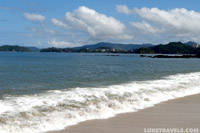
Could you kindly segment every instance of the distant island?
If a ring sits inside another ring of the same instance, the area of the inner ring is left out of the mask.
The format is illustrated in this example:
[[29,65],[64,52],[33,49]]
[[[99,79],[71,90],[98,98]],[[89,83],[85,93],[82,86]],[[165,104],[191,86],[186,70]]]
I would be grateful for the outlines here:
[[155,58],[200,58],[200,54],[191,54],[183,55],[185,54],[181,55],[168,55],[170,54],[166,55],[162,54],[163,55],[140,55],[140,57],[144,57]]
[[145,54],[189,54],[196,55],[200,53],[200,45],[195,42],[189,42],[185,43],[179,42],[171,42],[167,44],[161,44],[157,45],[149,44],[120,44],[112,43],[103,42],[99,43],[91,45],[85,45],[80,47],[66,48],[58,48],[54,47],[39,49],[35,47],[24,47],[15,45],[15,46],[8,45],[0,46],[0,51],[20,52],[54,52],[73,53],[126,53]]
[[10,45],[2,45],[4,46],[0,46],[0,52],[40,52],[40,49],[39,49],[35,47],[26,47],[15,45],[14,46]]
[[3,52],[7,51],[8,53],[8,51],[13,52],[30,52],[32,51],[28,48],[15,45],[16,46],[5,45],[4,46],[0,46],[0,51],[5,51]]

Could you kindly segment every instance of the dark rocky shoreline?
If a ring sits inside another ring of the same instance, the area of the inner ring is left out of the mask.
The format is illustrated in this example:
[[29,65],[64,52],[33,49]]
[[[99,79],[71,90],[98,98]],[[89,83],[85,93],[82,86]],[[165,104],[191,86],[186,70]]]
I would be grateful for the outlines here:
[[155,58],[200,58],[200,55],[140,55],[140,57],[144,57]]

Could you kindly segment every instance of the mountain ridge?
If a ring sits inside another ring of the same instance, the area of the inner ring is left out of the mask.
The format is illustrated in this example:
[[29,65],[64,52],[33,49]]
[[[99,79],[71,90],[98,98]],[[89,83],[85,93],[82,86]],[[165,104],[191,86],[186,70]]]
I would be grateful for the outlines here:
[[143,44],[126,44],[116,43],[104,42],[100,42],[95,44],[80,46],[81,47],[76,47],[68,48],[70,47],[64,48],[58,48],[52,47],[40,49],[36,47],[12,45],[6,45],[0,46],[0,51],[4,51],[23,52],[97,52],[124,53],[161,53],[165,54],[184,53],[182,54],[192,53],[194,52],[190,52],[196,50],[194,49],[199,49],[199,44],[195,42],[190,41],[188,42],[183,43],[181,42],[170,42],[167,44],[162,44],[154,45],[149,43]]
[[117,43],[103,42],[99,42],[99,43],[88,45],[86,45],[78,47],[72,47],[75,49],[88,48],[92,50],[102,47],[109,47],[113,49],[124,50],[130,50],[137,49],[143,47],[150,47],[155,45],[149,43],[143,44],[125,44]]

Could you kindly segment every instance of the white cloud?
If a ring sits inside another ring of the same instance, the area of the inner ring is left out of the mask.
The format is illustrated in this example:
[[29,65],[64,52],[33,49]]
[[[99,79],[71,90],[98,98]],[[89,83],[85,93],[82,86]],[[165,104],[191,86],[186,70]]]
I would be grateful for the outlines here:
[[109,17],[103,14],[101,14],[92,9],[90,9],[84,6],[82,6],[72,12],[67,12],[65,16],[65,20],[66,24],[70,26],[73,30],[74,29],[88,33],[89,37],[92,39],[102,41],[110,39],[118,39],[125,40],[132,39],[132,35],[129,34],[125,31],[127,30],[124,24],[112,17]]
[[24,18],[30,21],[38,22],[42,22],[45,21],[46,17],[39,14],[35,14],[26,13],[22,14],[24,15]]
[[52,45],[50,46],[59,47],[69,47],[67,46],[72,45],[68,42],[62,41],[56,41],[56,39],[51,40],[53,41],[48,41],[48,44]]
[[154,27],[148,23],[144,21],[142,22],[130,22],[131,26],[140,31],[141,33],[139,34],[152,34],[150,35],[155,34],[162,32],[162,29],[160,29],[156,27]]
[[126,5],[117,5],[116,8],[117,12],[127,14],[127,15],[132,13],[132,9],[131,11]]
[[66,24],[63,22],[55,18],[52,18],[51,21],[55,26],[63,27],[64,28],[68,28],[67,24]]
[[153,22],[162,26],[166,26],[166,27],[174,29],[174,27],[177,31],[178,32],[200,32],[200,13],[198,12],[193,11],[189,11],[183,8],[178,9],[178,8],[166,11],[165,10],[161,10],[157,8],[146,8],[138,9],[136,8],[135,10],[138,15],[144,19]]
[[146,7],[139,9],[135,8],[135,12],[143,19],[149,22],[149,23],[153,23],[157,28],[162,29],[162,33],[165,34],[167,34],[169,36],[167,39],[171,39],[169,37],[177,39],[175,40],[196,40],[198,37],[200,33],[200,14],[199,12],[191,11],[188,10],[183,8],[177,8],[169,10],[161,10],[157,8],[144,8]]
[[72,47],[81,46],[83,42],[82,40],[68,41],[58,41],[54,38],[53,40],[47,42],[48,44],[54,47],[61,47],[63,48],[68,47],[66,48]]
[[132,31],[134,35],[135,35],[135,39],[137,39],[136,37],[139,37],[139,35],[145,35],[144,39],[145,38],[151,38],[148,36],[152,36],[154,37],[156,36],[155,40],[158,40],[171,41],[170,39],[179,41],[190,40],[196,41],[200,41],[200,38],[198,37],[200,33],[200,12],[197,12],[192,10],[188,10],[184,8],[178,8],[167,10],[163,10],[156,8],[148,8],[144,7],[140,9],[136,8],[132,9],[130,9],[125,5],[118,5],[117,4],[116,9],[119,13],[123,13],[127,15],[131,14],[133,15],[137,15],[142,19],[138,22],[130,22],[130,24],[133,28]]

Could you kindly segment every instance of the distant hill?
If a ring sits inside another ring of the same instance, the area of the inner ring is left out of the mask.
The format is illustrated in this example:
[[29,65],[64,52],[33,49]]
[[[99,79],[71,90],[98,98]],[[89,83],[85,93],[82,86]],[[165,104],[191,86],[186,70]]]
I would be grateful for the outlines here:
[[0,51],[4,51],[15,52],[31,52],[31,50],[29,48],[15,45],[14,46],[8,45],[2,45],[4,46],[0,46]]
[[0,46],[0,51],[22,52],[68,52],[87,53],[129,53],[148,54],[194,54],[200,54],[200,48],[198,43],[189,41],[191,42],[184,43],[180,42],[171,42],[167,44],[151,45],[153,44],[124,44],[114,43],[102,42],[95,44],[91,45],[87,45],[79,47],[69,48],[54,48],[56,47],[49,48],[39,49],[35,47],[26,47],[15,45],[14,46],[10,45],[6,45]]
[[183,44],[187,45],[191,45],[190,46],[198,44],[198,43],[191,41],[189,41]]
[[160,44],[153,47],[146,48],[142,48],[138,49],[135,51],[136,53],[145,54],[153,54],[151,53],[160,54],[196,54],[197,52],[197,48],[196,48],[191,45],[186,44],[181,42],[171,42],[167,44]]
[[180,42],[171,42],[167,44],[151,45],[153,44],[140,44],[142,45],[134,44],[118,44],[101,42],[93,45],[86,45],[81,47],[69,48],[54,48],[56,47],[51,48],[41,49],[41,52],[68,52],[87,53],[129,53],[148,54],[199,54],[200,48],[198,47],[194,47],[192,43],[190,42],[191,45]]
[[191,47],[193,46],[185,45],[184,43],[180,42],[171,42],[165,45],[159,44],[161,45],[157,45],[151,48],[155,53],[168,54],[190,54],[194,52],[195,48]]
[[152,44],[125,44],[111,43],[105,42],[101,42],[96,44],[91,45],[87,45],[79,47],[75,47],[74,49],[78,49],[76,50],[81,49],[88,48],[92,50],[94,50],[100,48],[105,47],[113,49],[122,50],[130,50],[142,48],[145,48],[153,46]]
[[25,47],[31,50],[33,52],[40,52],[40,49],[36,47]]

